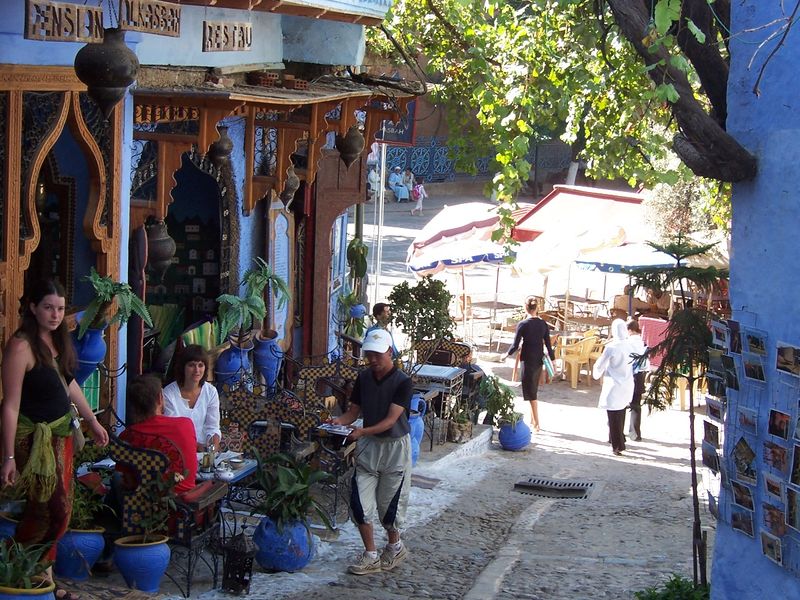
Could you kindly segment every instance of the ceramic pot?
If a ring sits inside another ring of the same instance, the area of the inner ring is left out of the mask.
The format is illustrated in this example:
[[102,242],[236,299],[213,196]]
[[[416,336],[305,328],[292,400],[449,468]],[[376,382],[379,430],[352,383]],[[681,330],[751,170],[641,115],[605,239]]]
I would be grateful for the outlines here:
[[509,423],[505,423],[500,426],[500,430],[498,436],[498,440],[501,446],[504,450],[515,451],[521,450],[525,448],[530,444],[531,438],[531,431],[528,425],[521,420],[514,425]]
[[158,592],[161,580],[169,563],[171,555],[167,537],[162,535],[152,536],[154,542],[142,543],[142,535],[121,537],[115,541],[114,562],[130,588],[150,593]]
[[96,103],[105,117],[108,118],[115,105],[123,98],[128,88],[135,80],[139,67],[139,62],[135,53],[124,42],[124,31],[114,28],[105,28],[102,43],[90,43],[79,50],[75,57],[74,66],[76,75],[87,87],[87,93]]
[[412,396],[411,402],[409,419],[411,442],[411,450],[412,466],[417,464],[420,451],[421,442],[424,435],[424,415],[426,414],[427,404],[419,393]]
[[57,576],[77,581],[83,581],[89,577],[91,569],[101,554],[105,545],[102,529],[86,530],[77,530],[69,529],[57,543],[57,549],[54,571]]
[[234,146],[233,142],[228,135],[228,126],[218,126],[218,139],[211,144],[208,151],[208,158],[218,169],[229,160]]
[[275,523],[268,517],[263,517],[253,533],[253,540],[258,548],[255,559],[262,568],[273,571],[295,572],[306,566],[312,559],[314,552],[314,537],[307,529],[304,523],[297,521],[284,524],[282,531],[279,531]]
[[77,337],[77,328],[73,333],[73,343],[77,355],[78,365],[74,375],[75,379],[79,385],[83,385],[92,373],[97,369],[97,365],[103,361],[107,350],[107,346],[104,340],[104,328],[100,329],[96,329],[90,328],[86,330],[83,337],[79,339]]
[[283,359],[283,352],[275,339],[277,335],[276,332],[273,337],[263,337],[260,333],[256,335],[254,342],[253,361],[255,367],[261,375],[266,385],[270,388],[275,388],[278,373]]
[[18,589],[14,588],[0,587],[0,600],[54,600],[55,583],[46,583],[41,577],[37,578],[39,586],[32,589]]
[[147,252],[148,256],[147,265],[152,269],[157,280],[161,282],[168,267],[169,267],[176,252],[176,241],[169,235],[166,223],[162,220],[158,220],[146,226],[147,244]]
[[0,513],[0,543],[4,540],[14,536],[19,521],[13,518],[8,514],[4,513]]
[[362,304],[358,304],[351,307],[349,311],[350,317],[357,319],[360,319],[365,317],[367,313],[366,307]]
[[231,338],[231,346],[222,352],[217,359],[214,368],[216,386],[221,386],[225,384],[233,385],[239,381],[244,373],[249,372],[251,368],[249,352],[253,347],[252,340],[247,340],[246,344],[234,343]]
[[360,156],[364,149],[365,145],[365,140],[357,125],[352,125],[345,136],[336,135],[335,146],[340,153],[340,158],[347,168]]

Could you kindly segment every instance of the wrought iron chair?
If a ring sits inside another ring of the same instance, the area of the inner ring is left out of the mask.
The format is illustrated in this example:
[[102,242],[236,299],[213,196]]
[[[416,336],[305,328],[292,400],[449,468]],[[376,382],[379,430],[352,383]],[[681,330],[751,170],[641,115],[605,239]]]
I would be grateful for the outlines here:
[[[169,519],[168,530],[172,552],[171,567],[166,574],[176,585],[185,597],[189,598],[195,570],[199,562],[204,563],[212,573],[214,588],[217,584],[218,565],[219,509],[229,487],[223,482],[211,481],[201,483],[193,489],[178,496],[175,500],[176,508]],[[112,434],[108,452],[126,477],[128,485],[123,484],[121,492],[121,517],[122,532],[127,535],[140,533],[143,529],[137,524],[147,513],[146,486],[152,485],[155,480],[183,467],[182,456],[178,465],[171,458],[180,457],[180,452],[171,441],[160,436],[153,436],[147,447],[134,447]],[[188,460],[197,460],[194,455]]]

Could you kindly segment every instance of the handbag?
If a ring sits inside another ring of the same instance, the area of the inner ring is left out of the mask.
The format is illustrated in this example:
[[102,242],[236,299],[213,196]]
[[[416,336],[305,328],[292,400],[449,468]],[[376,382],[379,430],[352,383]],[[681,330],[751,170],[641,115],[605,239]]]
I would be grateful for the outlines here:
[[[80,422],[80,416],[77,408],[74,403],[70,403],[70,410],[73,445],[73,455],[78,453],[85,447],[85,437],[82,430]],[[69,388],[61,371],[57,362],[53,358],[52,365],[55,370],[69,398]]]
[[545,370],[547,373],[548,379],[552,379],[554,375],[554,369],[553,364],[550,358],[547,354],[544,354],[543,359],[543,363]]

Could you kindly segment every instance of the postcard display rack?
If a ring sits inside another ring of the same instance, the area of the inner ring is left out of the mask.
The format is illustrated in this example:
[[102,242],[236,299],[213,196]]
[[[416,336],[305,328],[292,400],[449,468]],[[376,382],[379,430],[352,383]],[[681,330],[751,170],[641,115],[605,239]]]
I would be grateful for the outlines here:
[[[706,488],[710,512],[759,546],[764,556],[800,577],[800,410],[800,342],[790,343],[772,338],[765,331],[729,320],[712,322],[713,345],[709,350],[709,369],[707,374],[706,417],[703,423],[702,462],[712,475]],[[774,364],[768,364],[768,356],[777,355]]]

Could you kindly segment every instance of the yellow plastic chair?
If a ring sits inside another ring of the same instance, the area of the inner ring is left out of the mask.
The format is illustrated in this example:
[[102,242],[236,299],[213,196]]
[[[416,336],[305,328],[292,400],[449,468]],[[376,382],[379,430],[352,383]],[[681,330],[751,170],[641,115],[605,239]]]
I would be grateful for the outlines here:
[[[590,362],[590,356],[598,341],[598,337],[591,336],[571,344],[565,345],[562,349],[562,359],[570,378],[570,384],[573,389],[576,389],[579,375],[581,367],[585,365],[588,371]],[[591,381],[591,374],[589,374],[589,381]]]

